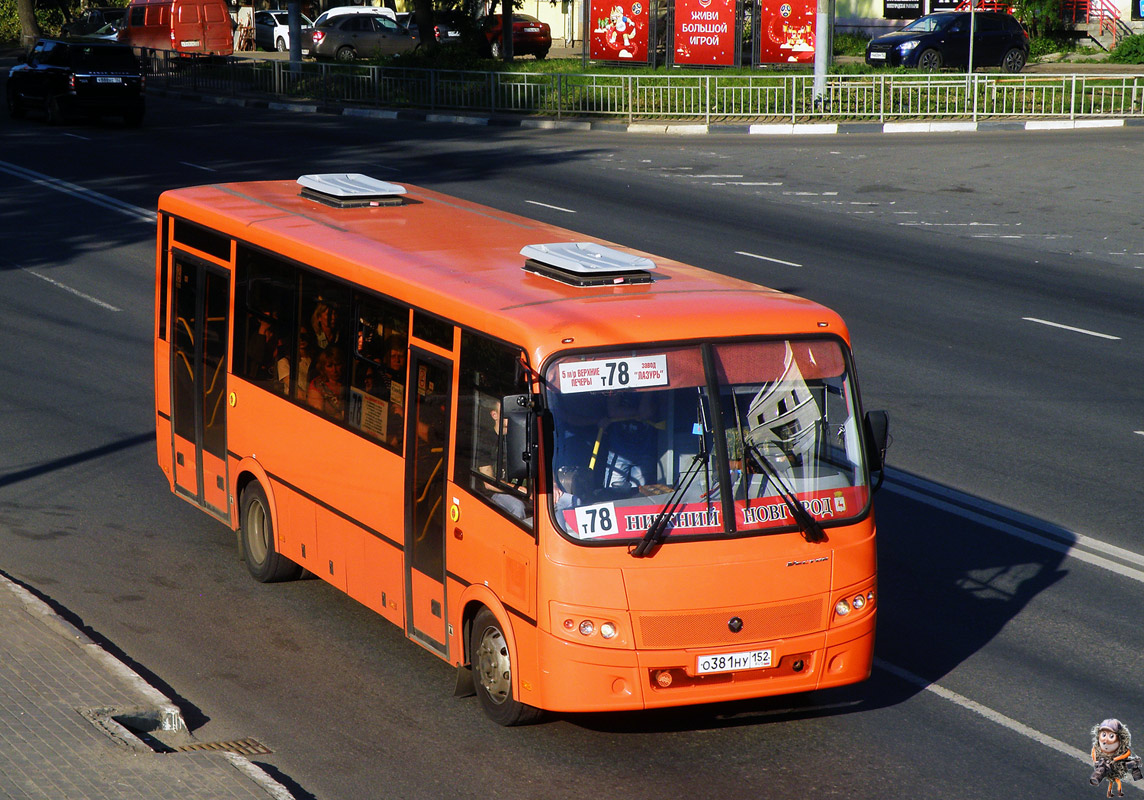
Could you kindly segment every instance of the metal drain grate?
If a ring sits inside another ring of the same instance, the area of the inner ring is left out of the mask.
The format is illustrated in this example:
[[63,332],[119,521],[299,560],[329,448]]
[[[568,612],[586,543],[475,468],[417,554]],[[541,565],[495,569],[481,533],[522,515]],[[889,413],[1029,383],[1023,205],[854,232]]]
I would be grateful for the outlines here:
[[198,743],[173,748],[177,752],[218,751],[227,751],[246,756],[270,754],[274,752],[253,738],[242,739],[224,742]]

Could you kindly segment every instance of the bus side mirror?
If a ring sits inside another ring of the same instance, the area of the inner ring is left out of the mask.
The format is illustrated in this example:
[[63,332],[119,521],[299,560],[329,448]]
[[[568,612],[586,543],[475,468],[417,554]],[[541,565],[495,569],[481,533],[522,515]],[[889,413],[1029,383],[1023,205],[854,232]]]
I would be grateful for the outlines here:
[[531,395],[523,394],[504,397],[502,404],[502,416],[504,421],[505,451],[505,477],[509,480],[525,479],[530,477],[532,453],[530,430],[533,417]]
[[866,413],[865,422],[867,442],[867,456],[870,471],[878,471],[883,469],[885,464],[885,455],[888,444],[888,416],[885,410],[877,410]]

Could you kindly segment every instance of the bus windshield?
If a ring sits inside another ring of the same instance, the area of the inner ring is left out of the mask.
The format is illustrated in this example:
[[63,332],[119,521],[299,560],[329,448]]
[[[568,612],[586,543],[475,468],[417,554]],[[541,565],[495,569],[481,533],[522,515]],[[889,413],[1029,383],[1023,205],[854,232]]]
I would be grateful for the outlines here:
[[547,401],[552,421],[553,512],[559,529],[572,540],[624,544],[643,539],[653,525],[660,541],[771,533],[814,527],[819,538],[829,525],[852,521],[864,514],[870,498],[854,387],[842,345],[836,339],[811,338],[632,349],[575,355],[555,360],[546,370]]

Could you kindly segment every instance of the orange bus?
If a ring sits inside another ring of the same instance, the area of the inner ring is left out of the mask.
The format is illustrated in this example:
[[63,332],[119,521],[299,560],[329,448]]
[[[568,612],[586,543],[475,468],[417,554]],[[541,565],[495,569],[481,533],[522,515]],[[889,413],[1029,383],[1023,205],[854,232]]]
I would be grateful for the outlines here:
[[846,327],[838,315],[813,302],[416,187],[354,175],[308,175],[294,181],[234,183],[171,190],[159,197],[155,346],[157,455],[173,491],[234,529],[247,569],[259,581],[288,580],[310,571],[401,627],[408,637],[457,667],[458,693],[475,693],[488,716],[505,725],[535,721],[543,710],[566,712],[647,709],[805,691],[862,681],[871,671],[877,593],[871,474],[880,475],[887,434],[885,413],[861,411]]

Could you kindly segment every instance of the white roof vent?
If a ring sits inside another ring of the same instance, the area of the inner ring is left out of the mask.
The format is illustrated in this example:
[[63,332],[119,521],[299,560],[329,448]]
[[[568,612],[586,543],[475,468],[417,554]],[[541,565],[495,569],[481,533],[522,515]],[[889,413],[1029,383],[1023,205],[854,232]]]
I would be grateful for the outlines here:
[[527,258],[523,269],[573,286],[594,286],[651,283],[652,279],[650,271],[656,268],[655,263],[647,258],[634,255],[591,242],[567,242],[546,244],[526,245],[519,253]]
[[303,175],[297,179],[297,183],[302,186],[301,196],[338,208],[363,207],[400,204],[407,190],[401,185],[378,180],[362,174],[351,173],[349,174],[319,174]]

